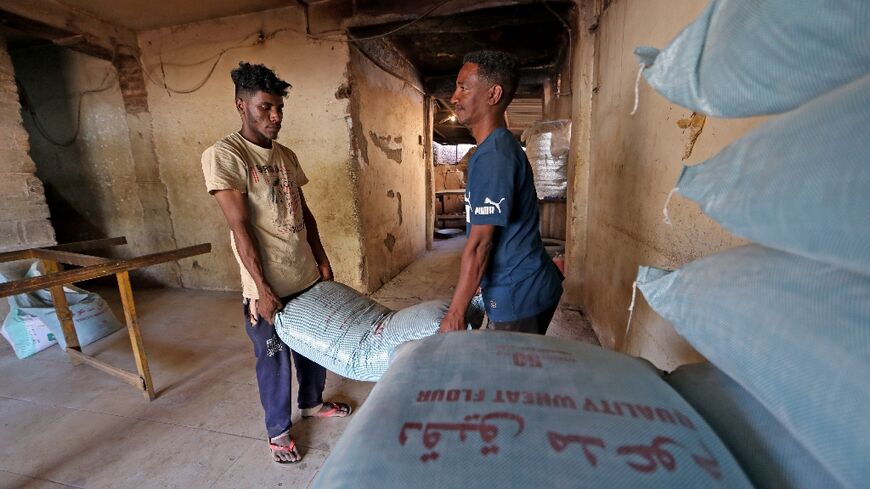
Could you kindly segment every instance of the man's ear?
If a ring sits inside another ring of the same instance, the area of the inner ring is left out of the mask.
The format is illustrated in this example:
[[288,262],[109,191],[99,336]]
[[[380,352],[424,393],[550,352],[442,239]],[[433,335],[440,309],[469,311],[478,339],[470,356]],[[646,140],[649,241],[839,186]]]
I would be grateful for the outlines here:
[[503,87],[498,84],[494,84],[489,88],[489,92],[488,105],[498,105],[502,99],[503,95]]
[[241,97],[237,97],[235,101],[236,108],[240,115],[244,113],[244,106],[245,102],[243,98]]

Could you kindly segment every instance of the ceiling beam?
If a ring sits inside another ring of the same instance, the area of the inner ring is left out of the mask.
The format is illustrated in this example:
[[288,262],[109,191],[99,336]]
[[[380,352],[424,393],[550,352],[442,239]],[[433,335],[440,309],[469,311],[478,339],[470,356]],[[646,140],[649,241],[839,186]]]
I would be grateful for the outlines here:
[[[395,22],[405,22],[417,19],[423,14],[444,0],[407,0],[403,2],[397,2],[390,0],[354,0],[354,16],[344,21],[344,27],[348,28],[372,26]],[[428,17],[437,17],[457,14],[484,9],[520,5],[539,4],[541,0],[453,0],[440,6],[431,12]],[[547,3],[557,11],[564,5],[572,5],[572,0],[551,0]]]
[[357,41],[352,44],[360,53],[384,71],[406,82],[421,93],[425,93],[421,82],[421,78],[415,66],[395,47],[391,41],[383,38],[378,39]]
[[542,6],[538,8],[525,8],[521,10],[522,15],[517,15],[517,9],[499,9],[484,13],[478,12],[468,12],[448,17],[428,17],[410,24],[406,21],[398,22],[393,22],[367,27],[359,27],[352,29],[353,34],[359,37],[376,36],[402,27],[395,35],[400,36],[407,36],[441,34],[460,34],[536,24],[560,23],[551,13]]
[[49,40],[57,44],[105,59],[111,60],[120,47],[130,54],[138,54],[137,35],[131,30],[111,24],[83,12],[71,8],[53,0],[0,0],[0,18],[15,19],[19,26],[9,26],[28,35]]

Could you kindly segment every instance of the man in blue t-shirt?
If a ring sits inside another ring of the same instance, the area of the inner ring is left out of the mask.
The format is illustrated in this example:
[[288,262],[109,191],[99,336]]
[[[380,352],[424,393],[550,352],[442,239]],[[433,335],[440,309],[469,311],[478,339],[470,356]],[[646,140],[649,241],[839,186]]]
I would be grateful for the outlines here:
[[541,239],[539,213],[531,168],[525,153],[517,140],[506,128],[505,112],[518,86],[518,71],[516,59],[504,52],[480,51],[465,56],[451,101],[459,121],[470,129],[478,145],[477,150],[470,160],[465,198],[468,240],[463,250],[459,280],[449,309],[440,326],[441,333],[464,329],[464,316],[470,301],[480,285],[491,326],[495,329],[545,334],[562,294],[561,275],[546,252]]

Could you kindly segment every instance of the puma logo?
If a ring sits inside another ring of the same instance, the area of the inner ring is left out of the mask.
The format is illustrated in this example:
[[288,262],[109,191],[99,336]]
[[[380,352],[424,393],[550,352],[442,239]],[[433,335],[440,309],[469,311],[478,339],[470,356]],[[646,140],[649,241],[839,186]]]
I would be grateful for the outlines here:
[[500,204],[505,200],[505,198],[501,198],[501,200],[497,203],[491,200],[490,198],[486,197],[484,203],[496,207],[498,210],[499,214],[501,214]]

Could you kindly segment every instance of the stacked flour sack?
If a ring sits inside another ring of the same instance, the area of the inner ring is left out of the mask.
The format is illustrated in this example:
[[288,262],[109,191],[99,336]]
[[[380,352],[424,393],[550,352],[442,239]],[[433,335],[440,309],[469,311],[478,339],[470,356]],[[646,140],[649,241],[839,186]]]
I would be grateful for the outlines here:
[[870,476],[870,428],[865,419],[870,400],[870,92],[870,1],[840,0],[835,8],[821,9],[811,0],[712,0],[705,12],[663,49],[637,48],[646,82],[669,100],[707,115],[737,117],[782,113],[703,163],[683,169],[674,191],[698,203],[703,211],[733,233],[756,243],[700,259],[672,272],[641,266],[636,282],[651,307],[670,322],[713,365],[682,367],[669,380],[718,432],[758,487],[865,487]]
[[374,388],[332,449],[311,486],[316,489],[351,488],[405,489],[486,488],[746,488],[753,487],[727,448],[701,416],[660,378],[660,372],[646,361],[584,343],[544,336],[500,331],[474,332],[459,334],[435,335],[397,347],[393,364]]

